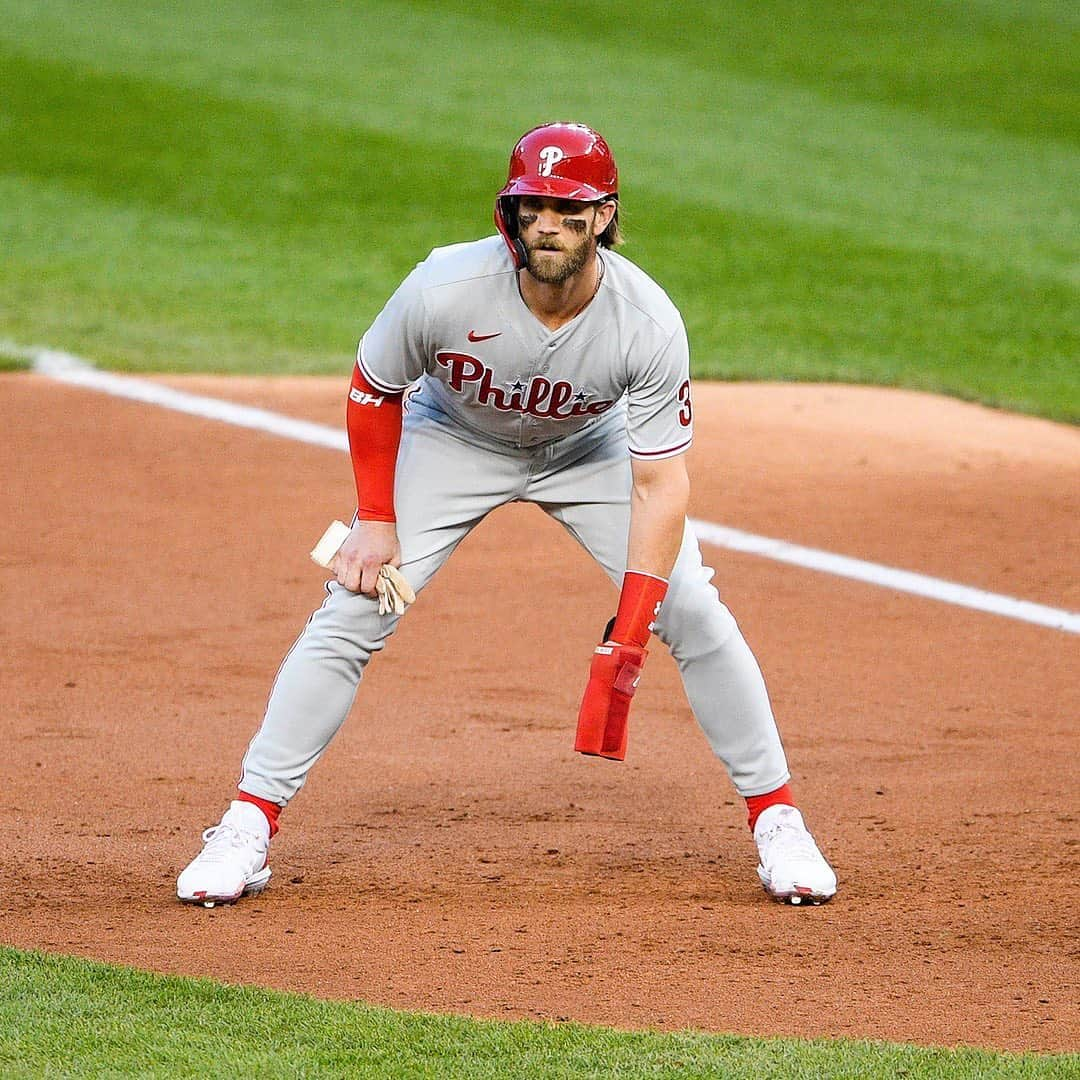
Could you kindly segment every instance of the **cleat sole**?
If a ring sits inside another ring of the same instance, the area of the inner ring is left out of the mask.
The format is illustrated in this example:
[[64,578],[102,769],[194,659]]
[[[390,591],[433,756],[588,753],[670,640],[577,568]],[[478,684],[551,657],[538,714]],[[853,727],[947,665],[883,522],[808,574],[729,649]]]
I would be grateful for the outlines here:
[[771,891],[768,887],[763,886],[764,890],[769,897],[777,902],[791,906],[819,906],[830,901],[835,894],[826,895],[822,894],[814,894],[805,890],[789,893],[779,893]]
[[270,867],[266,867],[249,881],[238,894],[227,896],[209,896],[204,892],[197,893],[191,896],[182,896],[178,895],[178,899],[183,903],[211,909],[218,905],[232,905],[245,896],[254,896],[265,890],[271,877]]

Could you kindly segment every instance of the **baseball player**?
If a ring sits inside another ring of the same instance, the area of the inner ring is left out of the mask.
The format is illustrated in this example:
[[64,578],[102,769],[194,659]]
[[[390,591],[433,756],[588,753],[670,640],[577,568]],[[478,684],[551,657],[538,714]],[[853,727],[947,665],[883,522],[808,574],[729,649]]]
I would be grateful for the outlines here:
[[472,528],[494,508],[514,500],[536,503],[586,548],[620,589],[616,614],[595,651],[578,718],[576,750],[620,760],[626,753],[628,711],[654,632],[675,657],[693,713],[746,805],[765,892],[792,905],[827,902],[836,892],[836,877],[808,832],[789,786],[788,767],[758,664],[714,587],[686,518],[689,486],[685,463],[694,425],[687,340],[680,314],[660,286],[614,249],[620,242],[617,165],[604,138],[581,123],[552,123],[528,131],[512,151],[507,182],[494,201],[497,235],[432,251],[405,279],[361,339],[347,402],[347,422],[357,493],[355,522],[332,561],[326,599],[307,624],[278,671],[262,724],[244,756],[238,795],[176,884],[180,900],[211,905],[261,891],[269,881],[268,848],[282,812],[343,723],[366,665],[392,634],[413,590],[418,594]]

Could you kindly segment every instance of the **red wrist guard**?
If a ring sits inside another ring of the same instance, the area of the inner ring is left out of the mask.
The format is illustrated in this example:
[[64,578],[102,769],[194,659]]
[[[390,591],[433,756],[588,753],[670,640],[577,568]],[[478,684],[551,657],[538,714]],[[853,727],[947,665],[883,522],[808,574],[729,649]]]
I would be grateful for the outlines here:
[[625,760],[628,735],[627,723],[631,701],[636,690],[648,652],[641,646],[606,643],[596,647],[590,669],[590,676],[579,711],[575,745],[576,752],[619,760]]
[[658,615],[668,588],[668,583],[665,579],[629,569],[624,575],[618,607],[612,631],[608,636],[616,642],[644,647],[648,643],[653,621]]
[[394,522],[394,484],[397,456],[402,424],[402,393],[390,394],[378,390],[369,383],[357,364],[354,368],[346,412],[347,428],[357,494],[357,517],[361,520]]

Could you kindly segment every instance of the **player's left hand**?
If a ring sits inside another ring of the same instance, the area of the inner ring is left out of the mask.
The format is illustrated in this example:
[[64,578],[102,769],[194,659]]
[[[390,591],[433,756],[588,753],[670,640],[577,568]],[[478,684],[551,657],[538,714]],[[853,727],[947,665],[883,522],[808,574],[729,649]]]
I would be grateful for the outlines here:
[[575,747],[577,752],[623,761],[626,755],[628,732],[627,724],[631,700],[637,688],[648,652],[644,647],[607,640],[595,649],[590,669],[590,676],[579,711]]

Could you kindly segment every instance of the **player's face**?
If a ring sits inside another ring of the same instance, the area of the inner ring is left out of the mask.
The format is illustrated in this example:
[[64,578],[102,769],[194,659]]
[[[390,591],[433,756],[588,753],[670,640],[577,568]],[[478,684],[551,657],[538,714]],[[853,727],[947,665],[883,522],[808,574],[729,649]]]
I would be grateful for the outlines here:
[[598,212],[595,204],[542,197],[522,196],[518,206],[519,235],[528,255],[527,269],[536,279],[546,284],[561,285],[585,267],[596,248]]

